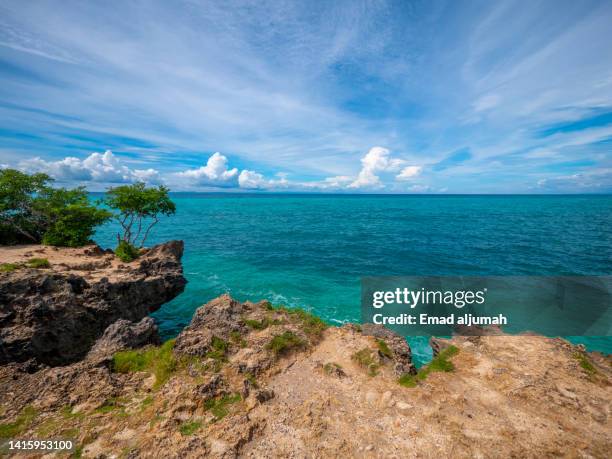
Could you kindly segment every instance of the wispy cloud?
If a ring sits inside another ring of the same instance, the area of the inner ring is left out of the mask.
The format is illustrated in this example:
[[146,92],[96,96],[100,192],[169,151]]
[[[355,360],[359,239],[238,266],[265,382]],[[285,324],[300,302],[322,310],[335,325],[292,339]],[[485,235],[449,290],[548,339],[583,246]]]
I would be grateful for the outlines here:
[[[520,192],[540,190],[539,180],[552,180],[550,164],[591,159],[590,173],[581,165],[563,176],[589,173],[595,190],[611,190],[600,170],[612,167],[612,152],[601,144],[612,138],[612,42],[610,2],[590,1],[567,3],[561,8],[553,0],[528,5],[510,0],[478,5],[448,1],[413,3],[374,1],[318,2],[167,1],[135,2],[23,2],[0,0],[0,164],[45,168],[67,180],[102,184],[84,163],[94,151],[111,150],[129,172],[115,175],[132,180],[148,171],[149,180],[167,180],[176,186],[262,189],[372,190],[402,192],[446,189],[450,192]],[[279,170],[291,174],[286,179],[275,175]],[[469,151],[468,155],[452,157],[458,151]]]

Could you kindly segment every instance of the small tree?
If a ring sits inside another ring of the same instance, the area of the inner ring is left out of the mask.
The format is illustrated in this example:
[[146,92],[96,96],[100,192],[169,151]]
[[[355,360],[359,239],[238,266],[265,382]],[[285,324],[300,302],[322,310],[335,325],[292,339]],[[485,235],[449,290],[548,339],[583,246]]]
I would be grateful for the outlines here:
[[29,175],[13,169],[2,169],[0,173],[0,233],[2,237],[3,243],[21,243],[26,242],[39,243],[45,230],[43,215],[35,212],[34,205],[37,194],[49,188],[48,183],[53,180],[46,174],[37,174]]
[[74,247],[87,244],[94,232],[95,227],[105,222],[113,215],[109,212],[98,208],[89,202],[86,190],[82,187],[74,189],[53,188],[49,185],[53,180],[45,174],[37,174],[29,175],[13,169],[0,170],[0,232],[1,240],[4,244],[25,242]]
[[169,189],[163,186],[155,187],[146,187],[144,183],[140,182],[134,184],[115,187],[108,190],[104,201],[108,207],[117,211],[115,218],[121,226],[123,234],[117,233],[118,245],[127,244],[133,247],[143,248],[151,230],[159,221],[161,215],[169,216],[175,213],[176,207],[168,195]]

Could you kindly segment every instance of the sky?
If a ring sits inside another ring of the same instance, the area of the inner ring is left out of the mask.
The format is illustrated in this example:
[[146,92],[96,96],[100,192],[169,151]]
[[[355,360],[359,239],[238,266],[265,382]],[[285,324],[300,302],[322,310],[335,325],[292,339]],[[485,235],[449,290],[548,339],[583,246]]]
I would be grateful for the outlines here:
[[47,173],[61,186],[86,185],[92,192],[135,181],[166,185],[176,191],[221,191],[377,193],[611,193],[612,185],[612,1],[355,1],[103,1],[0,1],[0,167]]

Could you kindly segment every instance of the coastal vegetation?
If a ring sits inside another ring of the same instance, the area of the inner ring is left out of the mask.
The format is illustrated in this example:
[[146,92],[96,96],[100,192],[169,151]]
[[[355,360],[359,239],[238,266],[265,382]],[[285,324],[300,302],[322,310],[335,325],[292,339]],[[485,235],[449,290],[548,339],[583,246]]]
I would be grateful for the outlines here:
[[178,362],[172,351],[176,340],[172,339],[159,346],[152,346],[144,349],[120,351],[113,355],[112,366],[113,371],[120,373],[127,373],[139,371],[148,371],[155,375],[155,381],[154,388],[159,388],[169,379],[177,367]]
[[0,239],[3,244],[40,243],[56,246],[78,247],[88,243],[96,227],[107,221],[112,216],[107,210],[101,209],[90,203],[85,188],[81,187],[71,189],[51,187],[52,179],[48,175],[39,173],[30,175],[13,169],[0,170]]
[[144,246],[151,230],[159,221],[160,216],[170,216],[176,212],[176,208],[169,196],[169,189],[163,186],[153,187],[148,187],[142,182],[129,185],[124,185],[110,188],[107,192],[104,201],[105,205],[114,211],[113,217],[119,224],[122,230],[117,233],[117,247],[115,252],[122,261],[128,262],[138,257],[139,252]]
[[297,335],[291,331],[286,331],[281,334],[275,335],[267,345],[266,348],[271,351],[277,356],[284,355],[295,349],[298,349],[306,346],[306,342],[301,338]]
[[358,364],[358,365],[367,370],[368,375],[372,377],[376,376],[380,367],[380,363],[376,358],[376,351],[372,349],[366,347],[354,353],[350,358]]
[[27,261],[26,264],[28,267],[38,269],[43,269],[50,268],[50,262],[45,258],[32,258]]
[[435,357],[432,360],[429,364],[424,366],[418,371],[416,375],[408,374],[402,375],[399,379],[399,384],[405,387],[415,387],[421,381],[425,380],[431,372],[450,372],[454,371],[454,365],[449,359],[458,353],[459,349],[455,346],[451,345],[443,350]]
[[304,333],[312,338],[320,338],[323,332],[327,327],[324,321],[318,317],[300,308],[287,308],[283,306],[279,306],[278,311],[286,313],[292,322],[299,324]]
[[33,407],[28,405],[21,412],[14,422],[4,423],[0,424],[0,438],[12,438],[27,430],[32,422],[38,415],[38,411]]
[[[162,215],[167,216],[174,214],[177,209],[169,196],[169,189],[163,186],[148,187],[142,182],[114,187],[108,190],[105,198],[97,203],[91,202],[84,187],[70,188],[52,187],[53,179],[44,173],[29,174],[13,169],[1,169],[0,174],[0,240],[4,245],[25,244],[42,244],[54,246],[79,247],[89,243],[97,227],[114,218],[122,228],[117,234],[117,245],[115,252],[118,258],[127,263],[138,257],[153,229]],[[3,264],[0,271],[9,272],[18,268]]]
[[236,393],[234,394],[224,395],[218,398],[213,398],[209,399],[204,402],[204,408],[209,411],[215,416],[215,420],[218,421],[224,418],[229,412],[230,405],[238,402],[242,400],[240,394]]
[[582,352],[577,351],[572,355],[577,361],[579,365],[585,374],[590,378],[595,378],[598,372],[596,368],[586,355]]

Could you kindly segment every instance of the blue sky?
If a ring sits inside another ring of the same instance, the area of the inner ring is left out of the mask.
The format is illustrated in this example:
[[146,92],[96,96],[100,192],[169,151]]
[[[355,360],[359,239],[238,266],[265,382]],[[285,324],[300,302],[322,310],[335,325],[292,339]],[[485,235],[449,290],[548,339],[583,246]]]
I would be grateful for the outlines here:
[[451,193],[507,193],[612,192],[612,1],[420,1],[250,2],[142,1],[0,1],[0,166],[50,173],[61,184],[83,184],[94,190],[134,180],[168,184],[174,190]]

